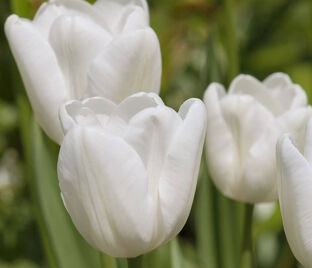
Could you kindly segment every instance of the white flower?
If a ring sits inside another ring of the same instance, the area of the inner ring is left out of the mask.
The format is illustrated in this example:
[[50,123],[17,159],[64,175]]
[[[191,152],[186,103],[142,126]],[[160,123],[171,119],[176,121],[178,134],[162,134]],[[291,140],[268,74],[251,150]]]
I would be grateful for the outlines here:
[[307,124],[305,134],[299,138],[292,135],[292,141],[288,135],[284,135],[279,141],[277,148],[277,165],[279,174],[278,179],[278,189],[281,211],[285,233],[291,249],[295,256],[305,267],[312,268],[312,180],[312,117]]
[[206,105],[208,118],[206,142],[206,155],[209,169],[214,183],[223,194],[234,199],[251,203],[271,201],[277,199],[276,182],[276,164],[275,153],[276,143],[281,134],[286,132],[300,130],[303,123],[311,111],[306,107],[307,103],[306,95],[299,85],[293,84],[287,75],[280,73],[275,73],[264,80],[262,83],[249,75],[239,75],[232,83],[227,94],[222,85],[215,83],[211,84],[205,93],[204,100]]
[[129,97],[117,105],[106,99],[97,97],[87,99],[82,102],[72,101],[61,108],[60,115],[65,134],[64,140],[61,146],[58,164],[58,174],[64,203],[76,227],[86,240],[96,248],[115,257],[134,257],[153,249],[173,238],[183,227],[189,214],[194,195],[206,129],[206,112],[204,104],[199,99],[190,99],[183,104],[178,113],[163,104],[162,100],[154,93],[138,93]]
[[161,58],[159,42],[154,32],[149,26],[148,8],[145,0],[98,0],[93,6],[82,0],[51,0],[47,3],[42,4],[33,21],[19,18],[15,15],[10,16],[6,21],[5,30],[12,51],[20,71],[31,103],[38,121],[48,135],[57,142],[61,144],[63,137],[58,117],[58,111],[60,106],[71,99],[82,99],[86,97],[101,96],[108,98],[115,102],[119,102],[128,96],[136,92],[145,91],[158,93],[160,87],[161,67]]

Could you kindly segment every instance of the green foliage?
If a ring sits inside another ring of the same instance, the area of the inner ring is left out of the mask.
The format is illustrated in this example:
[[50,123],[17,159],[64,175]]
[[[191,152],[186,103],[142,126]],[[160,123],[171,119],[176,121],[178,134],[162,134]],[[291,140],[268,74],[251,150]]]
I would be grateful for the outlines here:
[[[152,25],[159,37],[163,56],[163,73],[161,95],[167,104],[177,109],[184,100],[191,97],[201,98],[207,85],[215,80],[229,85],[229,78],[239,71],[251,74],[261,79],[273,72],[280,71],[287,72],[293,80],[305,89],[311,104],[312,96],[312,41],[311,20],[312,0],[264,0],[240,0],[228,2],[233,6],[224,10],[224,1],[188,0],[149,0]],[[90,247],[80,236],[75,229],[62,203],[56,175],[56,156],[58,148],[51,144],[32,120],[32,114],[25,96],[16,68],[12,68],[13,60],[5,39],[2,25],[0,33],[0,83],[2,88],[0,94],[0,168],[9,166],[3,160],[7,152],[13,148],[17,155],[14,165],[10,167],[10,176],[15,178],[19,174],[19,184],[0,191],[0,268],[65,267],[93,267],[100,267],[100,258],[103,267],[112,268],[127,266],[125,260],[120,259],[116,262],[111,258],[100,254]],[[241,205],[224,198],[212,184],[204,163],[201,169],[199,183],[193,210],[187,224],[178,239],[152,251],[143,257],[142,264],[144,268],[167,268],[174,267],[193,268],[238,267],[237,257],[241,247],[242,212]],[[260,268],[276,267],[281,268],[299,267],[290,250],[284,234],[279,210],[277,206],[270,217],[260,221],[256,220],[253,231],[254,247]],[[2,23],[8,15],[13,12],[23,17],[31,18],[42,1],[38,0],[13,0],[0,2],[0,14]],[[230,19],[231,29],[227,28]]]
[[44,141],[41,131],[34,122],[32,130],[31,140],[32,148],[32,160],[34,183],[36,187],[38,198],[38,200],[42,214],[47,230],[47,238],[51,244],[57,267],[65,268],[70,267],[82,268],[87,267],[100,267],[100,258],[98,252],[90,247],[87,243],[77,232],[70,219],[61,199],[56,170],[56,162],[52,152]]

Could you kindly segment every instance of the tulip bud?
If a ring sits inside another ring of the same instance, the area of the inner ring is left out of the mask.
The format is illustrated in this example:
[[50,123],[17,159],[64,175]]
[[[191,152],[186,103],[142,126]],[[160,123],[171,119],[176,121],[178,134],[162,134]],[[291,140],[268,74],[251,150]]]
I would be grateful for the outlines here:
[[96,248],[114,257],[134,257],[149,251],[172,239],[184,226],[190,211],[196,186],[206,127],[206,112],[204,104],[199,99],[190,99],[183,104],[178,113],[163,104],[162,100],[154,93],[138,93],[127,98],[118,105],[104,98],[97,97],[87,99],[82,102],[72,101],[63,106],[59,112],[65,135],[60,151],[58,163],[58,175],[64,203],[76,227],[85,239]]
[[290,140],[289,135],[284,135],[279,141],[277,148],[277,166],[279,175],[278,178],[278,191],[282,217],[285,233],[291,249],[295,256],[304,267],[312,267],[312,231],[312,208],[311,204],[312,196],[312,118],[310,118],[306,126],[305,135],[297,136],[292,135]]
[[38,121],[47,134],[58,143],[62,142],[63,136],[58,117],[58,111],[60,106],[71,99],[81,99],[94,96],[102,96],[110,99],[115,102],[119,102],[128,96],[138,91],[159,92],[161,73],[161,59],[159,42],[155,33],[149,26],[148,6],[145,0],[132,1],[128,0],[98,0],[94,5],[82,0],[52,0],[41,5],[33,21],[22,19],[15,15],[10,16],[6,21],[5,30],[9,43],[25,85],[26,90]]
[[306,108],[307,102],[306,95],[299,85],[293,84],[286,74],[277,73],[268,77],[262,83],[249,75],[240,75],[232,82],[228,93],[226,94],[223,86],[216,83],[211,84],[205,93],[204,100],[206,105],[208,117],[206,143],[206,155],[209,169],[213,180],[218,189],[226,196],[241,201],[251,203],[272,201],[277,198],[276,183],[276,164],[275,153],[276,143],[280,135],[289,131],[294,131],[302,126],[305,119],[310,114],[310,109]]

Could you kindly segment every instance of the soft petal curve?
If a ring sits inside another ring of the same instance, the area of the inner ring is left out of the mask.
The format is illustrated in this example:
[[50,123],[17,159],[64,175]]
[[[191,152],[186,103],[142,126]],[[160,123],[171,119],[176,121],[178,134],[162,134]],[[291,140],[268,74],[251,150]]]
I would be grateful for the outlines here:
[[150,27],[146,29],[139,30],[129,33],[124,33],[117,37],[109,44],[105,47],[103,53],[96,58],[91,64],[88,75],[89,79],[88,90],[90,96],[95,96],[99,95],[108,98],[117,103],[136,92],[142,91],[158,93],[160,88],[161,72],[161,57],[159,43],[156,35]]
[[72,99],[81,99],[85,94],[87,86],[87,74],[89,66],[93,59],[98,55],[99,55],[105,45],[111,41],[111,37],[109,33],[92,21],[81,17],[70,15],[62,15],[56,19],[51,28],[49,40],[56,54],[60,66],[64,74],[70,93]]
[[188,99],[181,107],[179,112],[183,122],[181,126],[176,132],[169,147],[160,176],[159,187],[159,194],[160,210],[164,221],[165,229],[170,231],[166,234],[169,240],[181,230],[185,223],[189,215],[195,192],[205,136],[207,123],[207,112],[203,103],[198,99]]
[[147,194],[147,176],[144,166],[136,152],[124,141],[120,138],[95,128],[76,127],[68,132],[61,147],[58,164],[58,173],[62,194],[68,211],[76,227],[88,242],[97,248],[114,257],[135,257],[150,249],[152,236],[155,220],[153,205]]
[[312,251],[312,231],[311,227],[312,223],[312,209],[311,205],[312,187],[312,171],[311,167],[307,161],[295,147],[287,135],[285,135],[280,140],[277,147],[277,155],[279,175],[279,199],[285,232],[291,248],[297,259],[306,267],[311,267],[312,261],[311,253]]
[[239,158],[237,149],[232,135],[223,117],[219,102],[225,94],[223,86],[217,83],[212,83],[205,92],[204,99],[207,111],[207,131],[205,149],[206,147],[206,157],[208,166],[212,176],[213,181],[220,191],[227,195],[231,195],[231,186],[235,179],[237,178],[239,170],[237,170]]
[[18,18],[15,14],[7,19],[5,26],[5,32],[10,44],[11,49],[20,71],[28,95],[38,121],[49,137],[58,143],[62,143],[63,135],[60,123],[58,117],[58,110],[61,104],[65,102],[69,99],[68,89],[67,89],[63,75],[60,69],[54,52],[48,42],[43,38],[41,34],[30,21]]
[[98,9],[93,6],[86,1],[80,0],[51,0],[48,2],[42,4],[37,12],[33,21],[34,25],[36,25],[43,35],[48,39],[49,33],[52,26],[56,18],[62,15],[76,16],[88,19],[96,23],[101,27],[111,33],[112,33],[112,29],[110,27],[109,22],[106,17],[101,14]]

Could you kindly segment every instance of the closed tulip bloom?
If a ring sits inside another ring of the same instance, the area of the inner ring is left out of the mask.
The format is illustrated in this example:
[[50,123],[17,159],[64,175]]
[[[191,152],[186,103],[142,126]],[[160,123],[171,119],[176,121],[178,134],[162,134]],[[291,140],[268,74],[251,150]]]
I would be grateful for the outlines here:
[[63,136],[58,116],[58,111],[60,106],[71,99],[81,99],[94,96],[102,96],[110,99],[115,102],[119,102],[128,96],[136,92],[143,91],[158,93],[160,88],[161,68],[161,58],[159,42],[154,32],[149,26],[148,6],[145,0],[99,0],[93,5],[83,0],[52,0],[43,4],[32,21],[13,15],[8,18],[5,25],[5,31],[12,51],[22,77],[31,103],[38,121],[47,134],[57,142],[61,143]]
[[293,84],[287,75],[280,73],[275,73],[261,82],[249,75],[238,75],[231,84],[227,94],[222,85],[215,83],[211,84],[205,93],[204,100],[206,105],[208,118],[207,122],[206,155],[208,166],[213,180],[218,189],[226,196],[244,202],[252,203],[273,201],[277,198],[276,181],[276,160],[275,153],[276,143],[280,135],[286,132],[292,132],[301,128],[305,119],[311,111],[307,107],[307,100],[306,95],[299,85]]
[[161,99],[155,93],[138,93],[127,98],[118,105],[104,98],[95,97],[87,99],[82,102],[72,101],[61,108],[60,115],[65,134],[64,140],[61,146],[58,163],[58,175],[64,203],[76,227],[85,239],[96,248],[114,257],[134,257],[149,251],[172,239],[183,227],[188,217],[192,203],[196,186],[206,127],[206,113],[204,104],[199,99],[190,99],[183,104],[178,113],[164,105]]
[[308,268],[312,268],[312,179],[312,117],[307,124],[305,134],[299,137],[284,135],[279,141],[277,148],[277,165],[279,174],[278,179],[278,189],[281,211],[285,233],[291,249],[295,256],[301,264]]

